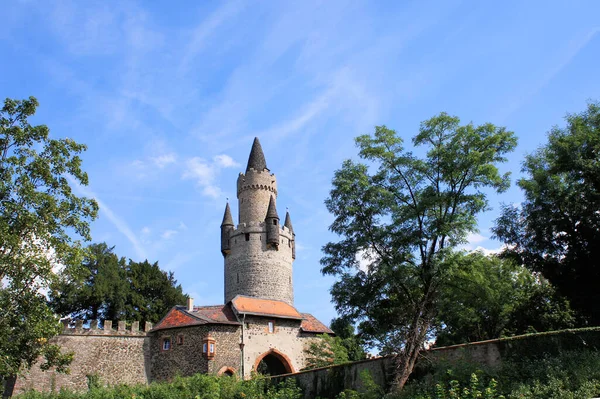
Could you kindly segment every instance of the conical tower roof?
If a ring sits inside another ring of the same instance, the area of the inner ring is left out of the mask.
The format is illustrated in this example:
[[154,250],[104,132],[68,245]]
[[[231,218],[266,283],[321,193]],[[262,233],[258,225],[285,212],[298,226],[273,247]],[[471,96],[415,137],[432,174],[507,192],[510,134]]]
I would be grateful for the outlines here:
[[228,225],[232,226],[234,225],[232,216],[230,208],[229,203],[227,203],[226,206],[223,219],[221,226],[228,226]]
[[271,218],[275,218],[279,219],[279,217],[276,208],[276,202],[274,197],[272,196],[271,196],[267,212],[265,220],[266,219]]
[[257,137],[255,137],[250,154],[248,161],[246,172],[252,168],[257,171],[261,171],[268,168],[267,167],[265,158],[260,142]]
[[286,211],[286,215],[285,219],[284,226],[289,229],[290,232],[293,233],[293,229],[291,220],[290,216],[289,211]]

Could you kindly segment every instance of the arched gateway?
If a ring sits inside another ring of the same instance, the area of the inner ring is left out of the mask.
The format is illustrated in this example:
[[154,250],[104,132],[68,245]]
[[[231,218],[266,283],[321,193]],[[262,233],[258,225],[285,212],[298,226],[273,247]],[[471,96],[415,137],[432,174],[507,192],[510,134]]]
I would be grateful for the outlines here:
[[280,375],[294,372],[290,359],[286,355],[275,349],[271,349],[258,357],[254,364],[253,370],[265,375]]

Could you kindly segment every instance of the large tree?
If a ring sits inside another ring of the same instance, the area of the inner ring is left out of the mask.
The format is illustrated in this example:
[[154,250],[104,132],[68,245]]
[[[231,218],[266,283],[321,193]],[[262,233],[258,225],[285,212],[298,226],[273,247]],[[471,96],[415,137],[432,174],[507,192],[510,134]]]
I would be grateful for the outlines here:
[[335,217],[330,229],[341,238],[324,246],[323,273],[339,277],[331,291],[336,308],[343,316],[360,321],[359,327],[366,338],[370,338],[381,348],[398,354],[394,389],[401,389],[410,375],[427,335],[435,320],[440,289],[452,271],[452,265],[446,258],[451,248],[465,241],[467,234],[476,229],[476,215],[489,208],[484,190],[501,192],[509,188],[509,176],[500,174],[496,165],[505,161],[504,155],[514,149],[517,141],[513,133],[489,123],[478,126],[471,124],[461,126],[458,118],[443,113],[422,123],[419,132],[413,139],[414,146],[426,148],[419,157],[404,148],[403,140],[394,131],[382,126],[376,127],[374,134],[359,136],[356,140],[360,157],[368,161],[369,165],[348,160],[335,173],[332,189],[325,205]]
[[77,196],[72,192],[71,182],[86,185],[89,179],[82,169],[79,154],[87,148],[71,139],[50,139],[48,128],[44,125],[32,126],[28,120],[35,112],[38,102],[34,97],[24,100],[6,99],[0,113],[0,379],[16,374],[32,365],[41,354],[47,358],[42,367],[56,366],[65,370],[70,358],[68,354],[61,354],[58,346],[49,344],[49,339],[60,332],[61,326],[58,319],[47,304],[45,294],[63,267],[80,264],[84,250],[74,237],[90,238],[88,223],[96,217],[97,205],[94,200]]
[[573,327],[575,320],[574,314],[566,300],[558,295],[555,289],[543,277],[512,261],[494,256],[487,256],[479,252],[469,253],[456,252],[448,260],[456,264],[454,271],[442,289],[438,314],[438,326],[436,330],[436,345],[441,346],[491,339],[533,332],[547,331]]
[[173,273],[161,270],[158,263],[128,261],[123,257],[118,257],[114,252],[114,247],[110,247],[105,243],[89,245],[89,256],[84,259],[83,266],[77,273],[57,281],[52,288],[50,296],[52,306],[58,314],[81,320],[110,320],[149,321],[154,323],[160,320],[172,306],[186,304],[187,296],[183,294],[181,285],[178,285]]
[[566,115],[567,127],[555,127],[549,132],[547,144],[525,159],[522,170],[527,176],[517,181],[526,198],[519,207],[505,206],[494,230],[496,236],[508,245],[504,255],[513,258],[535,271],[541,272],[561,293],[569,299],[574,309],[578,311],[593,325],[600,325],[600,292],[598,286],[600,276],[600,102],[591,102],[583,113]]

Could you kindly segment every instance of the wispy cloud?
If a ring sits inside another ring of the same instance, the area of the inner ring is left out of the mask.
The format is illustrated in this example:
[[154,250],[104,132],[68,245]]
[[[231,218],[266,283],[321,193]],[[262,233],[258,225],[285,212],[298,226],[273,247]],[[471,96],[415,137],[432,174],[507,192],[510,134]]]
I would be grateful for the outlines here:
[[98,203],[100,210],[115,227],[118,231],[126,237],[131,244],[137,255],[140,259],[145,259],[147,253],[140,242],[137,237],[124,219],[119,216],[88,187],[80,185],[70,177],[69,179],[70,183],[75,187],[76,191],[87,197],[94,198]]
[[165,230],[161,235],[162,238],[165,239],[169,239],[178,234],[178,231],[169,229],[170,230]]
[[202,188],[202,193],[206,196],[214,198],[218,198],[221,194],[221,190],[216,182],[216,178],[221,169],[240,166],[230,156],[223,154],[215,156],[211,163],[200,157],[194,157],[186,161],[186,168],[182,175],[182,179],[189,179],[194,180],[199,187]]
[[585,34],[575,38],[569,42],[568,46],[564,50],[556,63],[542,75],[540,79],[535,82],[527,91],[523,93],[517,98],[513,98],[510,103],[505,109],[502,116],[498,119],[503,120],[509,117],[549,84],[562,70],[570,64],[573,60],[592,40],[600,31],[600,27],[596,27]]
[[152,162],[160,169],[164,168],[168,165],[175,163],[177,160],[176,154],[172,153],[167,153],[169,154],[164,154],[154,157],[151,158]]

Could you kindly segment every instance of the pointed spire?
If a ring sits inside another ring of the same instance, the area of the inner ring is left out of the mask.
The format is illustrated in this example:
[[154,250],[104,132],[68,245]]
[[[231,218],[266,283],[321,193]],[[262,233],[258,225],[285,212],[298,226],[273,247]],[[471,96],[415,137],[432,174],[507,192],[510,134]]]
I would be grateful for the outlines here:
[[251,168],[257,171],[262,171],[267,168],[265,157],[260,143],[257,137],[255,137],[250,154],[248,161],[246,172]]
[[266,217],[265,219],[274,218],[279,219],[279,217],[276,208],[276,202],[274,197],[272,196],[271,196],[267,212]]
[[293,229],[291,220],[290,216],[289,211],[286,210],[286,215],[285,219],[284,226],[289,229],[289,230],[293,235]]
[[227,202],[221,227],[224,226],[234,226],[233,220],[230,208],[229,203]]

